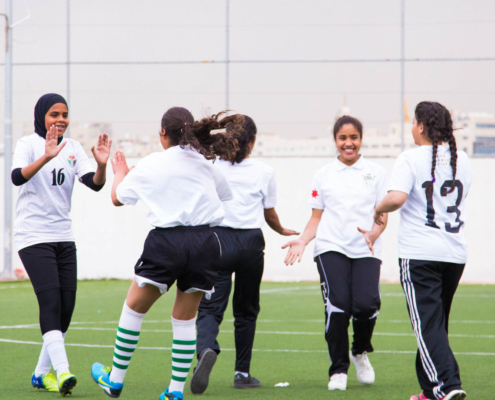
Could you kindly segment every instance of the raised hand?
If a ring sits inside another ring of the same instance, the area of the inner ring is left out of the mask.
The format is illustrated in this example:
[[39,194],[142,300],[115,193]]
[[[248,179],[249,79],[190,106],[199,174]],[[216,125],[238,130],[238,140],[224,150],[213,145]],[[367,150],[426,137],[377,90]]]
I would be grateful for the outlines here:
[[127,175],[127,174],[130,170],[130,168],[128,167],[124,153],[122,151],[118,150],[117,152],[116,150],[114,157],[111,161],[114,174],[114,175],[121,174]]
[[45,157],[50,160],[56,157],[65,146],[68,143],[65,141],[58,145],[58,136],[57,131],[55,125],[52,125],[47,132],[45,139]]
[[376,240],[376,239],[371,231],[367,231],[358,227],[358,231],[364,235],[364,238],[373,256],[374,256],[374,249],[373,247]]
[[304,241],[300,239],[291,241],[282,246],[282,249],[289,247],[289,250],[285,259],[284,262],[287,266],[289,265],[293,265],[296,261],[301,262],[302,258],[306,245]]
[[97,163],[100,165],[106,165],[108,161],[112,144],[112,140],[109,140],[108,133],[104,133],[101,135],[99,135],[97,146],[92,146],[91,150]]

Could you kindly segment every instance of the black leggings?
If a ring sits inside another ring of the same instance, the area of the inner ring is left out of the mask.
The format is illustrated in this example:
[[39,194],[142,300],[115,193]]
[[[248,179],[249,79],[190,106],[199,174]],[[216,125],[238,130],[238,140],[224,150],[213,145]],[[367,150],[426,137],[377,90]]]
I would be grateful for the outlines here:
[[77,285],[77,271],[76,248],[74,242],[59,242],[55,243],[43,243],[30,246],[19,251],[19,255],[29,276],[38,300],[40,328],[43,335],[47,332],[54,330],[66,332],[69,326],[75,305]]

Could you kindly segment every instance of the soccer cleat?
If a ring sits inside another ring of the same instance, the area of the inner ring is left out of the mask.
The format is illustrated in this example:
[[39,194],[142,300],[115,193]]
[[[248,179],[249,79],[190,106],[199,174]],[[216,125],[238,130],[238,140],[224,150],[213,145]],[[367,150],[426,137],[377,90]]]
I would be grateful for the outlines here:
[[238,373],[235,375],[234,382],[234,388],[239,389],[241,389],[256,388],[260,386],[260,381],[250,375],[249,374],[246,378],[243,374]]
[[[446,396],[439,400],[462,400],[466,398],[466,394],[467,393],[462,390],[453,390]],[[427,398],[422,392],[421,394],[412,396],[409,400],[430,400],[432,399]]]
[[343,373],[339,373],[332,375],[328,384],[328,390],[339,390],[344,391],[346,390],[347,382],[347,374]]
[[182,400],[184,399],[183,395],[184,394],[178,391],[170,392],[169,393],[169,388],[165,388],[167,389],[159,396],[159,400],[168,400],[166,399],[175,400]]
[[375,375],[373,367],[372,367],[367,355],[367,352],[354,356],[351,351],[350,356],[351,361],[354,363],[357,371],[357,378],[359,382],[363,385],[372,385],[375,381]]
[[93,363],[91,370],[91,374],[93,379],[103,390],[106,395],[112,398],[118,398],[122,391],[124,383],[116,383],[110,381],[110,376],[111,368],[103,366],[101,363]]
[[429,399],[422,393],[418,395],[414,395],[409,399],[412,400],[431,400]]
[[50,373],[36,377],[34,373],[33,374],[31,379],[31,383],[34,388],[40,389],[44,389],[50,392],[59,392],[58,383],[54,375]]
[[209,377],[217,358],[217,353],[211,349],[207,349],[203,350],[199,356],[198,362],[196,368],[194,369],[190,384],[190,389],[193,394],[201,394],[207,389],[209,382]]
[[58,386],[59,392],[62,396],[66,396],[68,394],[72,394],[72,389],[76,386],[77,380],[75,376],[69,372],[70,373],[62,373],[59,377],[58,382]]
[[448,393],[442,400],[461,400],[465,399],[467,395],[465,391],[458,389],[460,390],[454,390]]

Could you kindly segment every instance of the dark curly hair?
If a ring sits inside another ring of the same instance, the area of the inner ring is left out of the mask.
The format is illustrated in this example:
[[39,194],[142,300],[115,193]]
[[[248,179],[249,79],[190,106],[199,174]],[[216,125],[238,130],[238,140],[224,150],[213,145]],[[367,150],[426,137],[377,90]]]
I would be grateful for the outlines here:
[[[192,114],[186,109],[181,107],[173,107],[166,112],[163,116],[161,126],[169,136],[172,145],[178,145],[182,147],[190,146],[196,150],[208,160],[215,160],[217,156],[226,160],[233,161],[239,148],[237,140],[244,120],[242,116],[238,114],[221,118],[226,112],[224,111],[198,121],[194,121]],[[229,134],[225,133],[220,133],[212,134],[213,130],[227,129],[231,130]]]
[[435,173],[437,158],[438,145],[446,141],[449,145],[451,155],[450,164],[452,168],[453,176],[453,183],[448,193],[452,192],[455,188],[455,180],[457,169],[457,150],[456,141],[453,132],[454,130],[451,115],[445,106],[437,102],[423,101],[416,106],[415,112],[415,116],[418,126],[421,122],[424,127],[426,137],[431,141],[433,148],[432,166],[431,170],[432,182],[426,188],[428,195],[433,195],[433,187],[435,180]]
[[225,131],[230,135],[237,133],[239,133],[238,142],[239,150],[238,150],[235,158],[232,162],[232,164],[241,162],[247,157],[250,152],[249,146],[256,138],[257,128],[253,120],[249,116],[243,115],[244,121],[240,130],[236,131],[233,125],[229,125]]

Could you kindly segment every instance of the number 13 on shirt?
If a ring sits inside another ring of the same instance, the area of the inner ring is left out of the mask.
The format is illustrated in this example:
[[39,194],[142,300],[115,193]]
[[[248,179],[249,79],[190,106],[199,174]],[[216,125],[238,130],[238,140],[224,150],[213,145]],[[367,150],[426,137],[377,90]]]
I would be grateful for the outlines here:
[[[464,222],[460,218],[461,212],[459,209],[463,196],[463,186],[461,181],[446,180],[441,187],[440,192],[442,197],[446,197],[451,191],[452,186],[457,192],[457,198],[454,206],[448,206],[446,210],[447,213],[455,213],[456,215],[455,221],[458,225],[454,226],[449,222],[445,222],[445,231],[452,233],[458,233]],[[427,205],[427,221],[424,225],[437,229],[441,229],[434,220],[435,218],[435,212],[433,200],[433,192],[426,189],[434,182],[430,181],[426,181],[421,185],[425,190]]]

